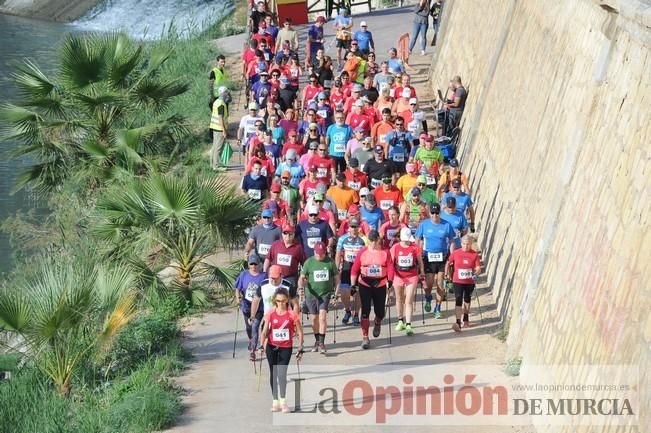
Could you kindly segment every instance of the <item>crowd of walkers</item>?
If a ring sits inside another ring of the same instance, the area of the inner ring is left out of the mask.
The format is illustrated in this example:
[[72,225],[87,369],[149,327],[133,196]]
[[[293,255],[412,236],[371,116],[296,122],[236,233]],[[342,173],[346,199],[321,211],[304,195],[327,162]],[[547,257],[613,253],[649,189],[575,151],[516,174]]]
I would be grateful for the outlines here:
[[251,5],[250,38],[241,59],[245,85],[246,113],[238,121],[237,137],[228,137],[229,110],[235,105],[226,84],[228,79],[221,56],[210,76],[213,147],[211,161],[215,170],[224,171],[227,160],[221,158],[228,139],[236,139],[242,152],[244,172],[240,185],[241,192],[260,205],[260,220],[252,227],[243,254],[248,266],[234,283],[249,342],[250,360],[255,362],[262,347],[271,368],[272,411],[289,411],[285,398],[287,368],[294,348],[298,346],[297,360],[303,355],[304,326],[311,325],[314,340],[308,349],[325,355],[328,324],[328,311],[340,310],[342,326],[360,328],[362,349],[369,349],[381,333],[390,299],[395,298],[396,318],[389,326],[407,336],[413,335],[417,290],[421,290],[423,321],[428,312],[436,319],[445,318],[441,306],[452,293],[455,303],[453,330],[459,332],[471,326],[469,315],[471,298],[481,266],[477,252],[472,249],[475,215],[468,180],[451,148],[449,134],[458,128],[467,95],[459,77],[454,77],[437,116],[422,112],[408,69],[394,48],[379,53],[367,22],[361,21],[357,30],[349,11],[343,10],[331,24],[335,32],[336,64],[326,52],[325,18],[319,16],[307,30],[307,42],[303,48],[289,18],[277,26],[264,1]]

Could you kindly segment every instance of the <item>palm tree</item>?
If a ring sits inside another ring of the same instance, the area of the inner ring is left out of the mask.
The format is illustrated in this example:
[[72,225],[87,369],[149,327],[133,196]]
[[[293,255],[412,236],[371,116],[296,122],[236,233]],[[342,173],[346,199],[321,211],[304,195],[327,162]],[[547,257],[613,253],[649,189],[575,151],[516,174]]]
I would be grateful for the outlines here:
[[59,256],[55,259],[42,259],[39,271],[16,286],[4,286],[0,288],[0,330],[10,334],[19,347],[13,346],[9,349],[23,351],[27,357],[32,359],[36,367],[51,379],[61,394],[66,395],[70,392],[73,377],[85,363],[107,352],[113,339],[134,316],[136,309],[135,277],[130,268],[124,265],[99,265],[92,260],[61,261]]
[[222,268],[207,263],[206,259],[220,248],[231,248],[242,245],[246,230],[251,224],[257,213],[257,204],[241,196],[233,185],[225,178],[180,178],[169,175],[151,177],[145,180],[136,179],[126,184],[109,189],[99,198],[96,209],[98,218],[91,227],[91,232],[110,245],[109,255],[139,257],[141,265],[153,251],[157,251],[164,264],[170,263],[175,270],[175,276],[172,287],[190,303],[201,304],[205,300],[203,292],[195,289],[193,283],[202,278],[213,277],[222,287],[231,288],[238,265]]
[[62,44],[59,71],[50,78],[34,63],[26,60],[12,75],[20,96],[17,104],[4,104],[0,110],[0,118],[3,122],[2,138],[16,140],[19,144],[15,156],[28,155],[36,161],[18,180],[18,190],[27,184],[46,191],[58,187],[73,171],[78,172],[80,167],[88,167],[99,182],[125,171],[130,173],[146,171],[148,167],[147,156],[159,152],[164,148],[172,149],[188,131],[183,118],[177,115],[164,116],[171,99],[187,91],[187,85],[175,79],[169,80],[161,78],[160,70],[173,51],[160,47],[147,53],[142,45],[134,45],[126,34],[112,33],[93,35],[69,34]]

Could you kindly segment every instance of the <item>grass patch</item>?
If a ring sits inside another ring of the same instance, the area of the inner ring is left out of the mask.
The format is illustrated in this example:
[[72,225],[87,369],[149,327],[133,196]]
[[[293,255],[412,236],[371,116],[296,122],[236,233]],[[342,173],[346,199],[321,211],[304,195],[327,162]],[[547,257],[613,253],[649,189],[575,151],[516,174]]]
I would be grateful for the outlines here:
[[510,324],[510,316],[507,316],[505,320],[503,320],[496,332],[492,336],[496,338],[501,342],[505,343],[507,339],[509,334]]
[[6,354],[0,354],[0,372],[8,371],[12,372],[16,370],[19,362],[21,358],[21,355],[16,353],[10,353]]
[[508,360],[506,365],[504,371],[508,376],[511,376],[516,377],[520,375],[520,371],[522,363],[522,357],[515,357]]

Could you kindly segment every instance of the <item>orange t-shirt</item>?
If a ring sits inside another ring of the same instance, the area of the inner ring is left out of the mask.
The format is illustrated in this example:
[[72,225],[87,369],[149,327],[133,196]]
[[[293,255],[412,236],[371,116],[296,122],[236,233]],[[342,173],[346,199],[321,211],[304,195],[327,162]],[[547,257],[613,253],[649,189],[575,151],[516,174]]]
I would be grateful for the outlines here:
[[339,222],[347,218],[347,211],[352,204],[359,202],[359,196],[357,191],[353,189],[348,187],[342,188],[335,186],[329,188],[326,194],[331,197],[334,201],[336,205],[337,209],[337,215]]
[[386,135],[394,129],[394,125],[389,122],[384,122],[382,121],[374,124],[371,130],[371,136],[373,140],[373,144],[382,144],[386,149]]

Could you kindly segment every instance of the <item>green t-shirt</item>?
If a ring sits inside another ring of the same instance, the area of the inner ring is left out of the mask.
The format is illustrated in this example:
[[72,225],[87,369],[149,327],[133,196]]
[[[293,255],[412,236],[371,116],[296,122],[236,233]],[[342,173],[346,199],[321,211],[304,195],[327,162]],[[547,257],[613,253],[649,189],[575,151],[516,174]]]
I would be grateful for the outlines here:
[[[438,203],[438,198],[436,195],[435,191],[434,191],[430,188],[425,188],[421,190],[421,200],[425,202],[429,207],[433,204]],[[412,201],[411,200],[411,195],[410,191],[405,199],[408,202]]]
[[444,158],[441,152],[436,148],[429,150],[422,146],[418,148],[414,157],[414,160],[421,160],[425,165],[428,169],[432,164],[434,161],[443,162]]
[[314,256],[306,260],[302,267],[301,274],[307,278],[308,282],[306,296],[325,298],[335,289],[334,284],[335,278],[338,273],[338,270],[334,262],[331,258],[327,257],[322,261],[317,260]]

